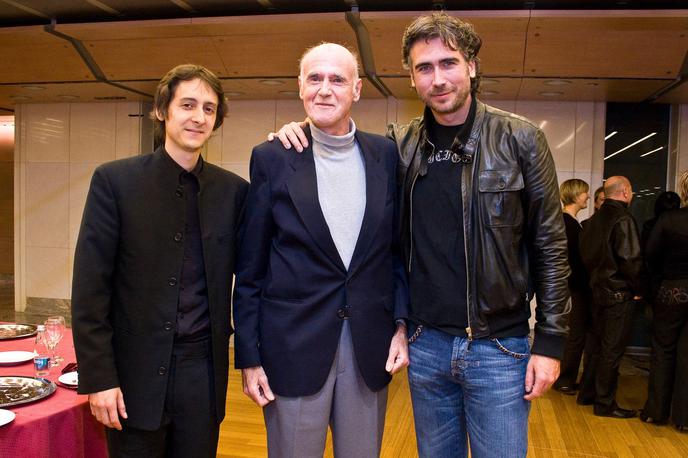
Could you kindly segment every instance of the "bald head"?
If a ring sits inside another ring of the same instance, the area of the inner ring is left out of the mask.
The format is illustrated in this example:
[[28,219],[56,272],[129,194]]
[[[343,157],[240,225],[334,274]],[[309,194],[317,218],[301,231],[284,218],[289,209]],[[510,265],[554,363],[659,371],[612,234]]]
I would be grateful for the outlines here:
[[300,75],[303,79],[305,69],[309,60],[315,58],[321,58],[330,56],[338,60],[345,59],[347,67],[353,70],[353,79],[355,80],[359,79],[358,61],[354,53],[347,48],[336,43],[327,42],[323,42],[306,50],[299,61],[300,65],[299,70]]
[[604,188],[605,199],[610,199],[619,200],[628,203],[630,203],[632,199],[632,187],[630,182],[625,176],[612,176],[605,181]]

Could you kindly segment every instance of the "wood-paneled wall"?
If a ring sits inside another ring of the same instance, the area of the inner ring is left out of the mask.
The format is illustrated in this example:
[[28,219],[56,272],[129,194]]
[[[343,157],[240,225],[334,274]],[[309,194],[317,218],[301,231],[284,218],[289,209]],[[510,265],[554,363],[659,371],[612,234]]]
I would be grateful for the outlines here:
[[13,117],[0,117],[0,274],[14,274],[14,217],[13,213],[14,205],[14,189],[13,185],[14,177],[14,163],[13,159],[14,145],[14,136]]

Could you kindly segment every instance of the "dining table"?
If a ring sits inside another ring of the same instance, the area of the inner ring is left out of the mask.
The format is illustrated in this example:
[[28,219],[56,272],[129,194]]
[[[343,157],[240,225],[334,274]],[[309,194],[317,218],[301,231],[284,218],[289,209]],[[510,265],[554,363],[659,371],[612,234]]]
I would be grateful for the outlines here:
[[[58,380],[65,366],[76,361],[71,329],[66,329],[64,335],[57,348],[57,354],[63,357],[63,361],[60,365],[50,368],[49,374],[41,377],[56,383],[56,390],[47,397],[28,403],[0,408],[8,410],[15,414],[14,420],[0,427],[0,457],[45,458],[74,458],[85,457],[92,458],[107,457],[107,446],[103,426],[91,415],[87,395],[78,395],[74,388],[59,384]],[[0,365],[0,377],[22,376],[27,377],[35,377],[33,359],[22,363]],[[35,336],[6,340],[0,340],[0,352],[15,351],[34,351]]]

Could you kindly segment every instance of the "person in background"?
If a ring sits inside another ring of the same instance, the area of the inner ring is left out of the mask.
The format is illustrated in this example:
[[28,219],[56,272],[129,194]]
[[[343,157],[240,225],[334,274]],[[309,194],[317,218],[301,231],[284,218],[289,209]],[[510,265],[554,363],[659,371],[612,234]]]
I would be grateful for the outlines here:
[[572,304],[569,316],[569,334],[562,359],[560,376],[553,388],[565,394],[575,394],[578,388],[577,381],[581,359],[586,341],[586,337],[591,324],[592,304],[592,299],[587,272],[580,256],[579,241],[581,226],[576,217],[580,211],[587,208],[590,198],[588,192],[590,187],[585,181],[575,178],[564,181],[560,187],[560,198],[563,205],[563,215],[566,229],[569,265],[572,271],[568,281]]
[[106,432],[110,457],[147,456],[215,457],[220,424],[224,416],[229,367],[230,301],[235,253],[235,235],[249,185],[243,179],[203,160],[200,153],[213,131],[221,127],[227,108],[220,80],[206,68],[196,65],[179,65],[168,72],[158,84],[153,102],[156,133],[161,145],[155,152],[104,164],[95,169],[88,194],[75,253],[72,296],[72,325],[79,372],[79,394],[88,394],[92,414],[108,428]]
[[589,274],[594,303],[593,314],[593,342],[591,346],[591,358],[585,365],[577,401],[581,405],[594,404],[594,415],[616,418],[628,418],[636,415],[636,411],[619,407],[616,398],[619,365],[629,338],[636,301],[640,299],[642,261],[637,226],[628,208],[633,198],[631,182],[623,176],[612,176],[606,180],[604,187],[605,199],[601,207],[583,228],[580,241],[581,257]]
[[235,328],[235,366],[242,370],[244,393],[264,409],[269,456],[291,458],[323,456],[329,424],[332,432],[334,453],[337,457],[375,458],[379,456],[384,426],[388,384],[392,375],[408,365],[406,326],[408,291],[398,241],[397,157],[395,145],[384,137],[357,130],[350,111],[360,96],[362,83],[359,77],[356,58],[346,47],[333,43],[323,43],[306,51],[300,61],[299,93],[310,122],[306,131],[312,146],[301,154],[286,150],[280,143],[264,143],[253,149],[250,167],[251,183],[241,230],[234,301]]
[[648,398],[639,416],[643,422],[661,424],[667,422],[670,417],[679,430],[685,431],[688,426],[688,171],[684,171],[680,177],[678,187],[683,208],[663,212],[649,235],[645,249],[646,260],[651,274],[657,274],[661,280],[661,284],[654,300],[652,334],[652,349],[648,388]]
[[601,186],[595,190],[593,200],[593,204],[594,212],[598,211],[602,205],[605,199],[604,186]]

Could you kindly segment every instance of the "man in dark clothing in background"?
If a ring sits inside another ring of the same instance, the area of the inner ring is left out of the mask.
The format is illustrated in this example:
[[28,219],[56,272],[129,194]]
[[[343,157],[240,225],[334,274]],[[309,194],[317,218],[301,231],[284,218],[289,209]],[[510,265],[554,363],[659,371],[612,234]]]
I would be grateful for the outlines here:
[[633,410],[620,408],[615,402],[619,364],[628,340],[633,319],[634,301],[639,298],[642,261],[637,226],[628,208],[632,198],[631,182],[623,176],[613,176],[606,180],[604,188],[605,198],[604,203],[583,228],[581,236],[581,256],[589,274],[594,301],[592,359],[585,367],[577,402],[582,405],[594,404],[594,415],[616,418],[631,418],[637,413]]

